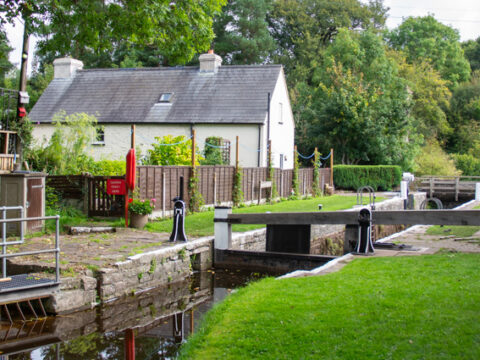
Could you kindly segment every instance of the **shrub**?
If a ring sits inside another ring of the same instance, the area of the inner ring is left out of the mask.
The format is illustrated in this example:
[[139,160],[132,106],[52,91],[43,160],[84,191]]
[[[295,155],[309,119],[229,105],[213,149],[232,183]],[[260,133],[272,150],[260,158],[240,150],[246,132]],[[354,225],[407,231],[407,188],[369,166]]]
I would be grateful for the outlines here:
[[455,166],[454,160],[445,152],[437,141],[433,140],[428,142],[422,149],[420,153],[416,158],[414,172],[416,176],[432,175],[457,176],[461,173]]
[[97,161],[91,163],[89,170],[93,175],[104,176],[121,176],[125,174],[126,170],[126,160],[101,160]]
[[[201,165],[224,165],[226,164],[223,157],[223,149],[224,145],[222,137],[216,137],[212,136],[205,139],[204,155],[204,159],[200,161]],[[207,143],[211,145],[212,146],[208,146]]]
[[474,156],[469,154],[454,154],[453,157],[455,164],[456,168],[461,171],[463,175],[470,176],[480,176],[480,160]]
[[399,186],[402,176],[402,171],[400,166],[394,166],[390,165],[386,166],[382,165],[373,166],[353,165],[336,165],[334,168],[334,183],[337,188],[357,190],[359,187],[368,185],[371,186],[376,190],[390,190],[395,186]]

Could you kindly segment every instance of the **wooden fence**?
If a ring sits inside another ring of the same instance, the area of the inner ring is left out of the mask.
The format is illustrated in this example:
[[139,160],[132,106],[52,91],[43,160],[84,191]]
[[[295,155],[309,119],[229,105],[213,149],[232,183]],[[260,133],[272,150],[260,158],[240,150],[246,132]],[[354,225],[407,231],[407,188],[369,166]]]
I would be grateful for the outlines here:
[[[173,209],[172,199],[179,195],[179,178],[183,175],[185,184],[184,199],[188,204],[189,199],[187,189],[191,168],[187,166],[137,166],[138,196],[144,199],[156,199],[157,211],[169,211]],[[199,181],[199,189],[206,205],[214,205],[231,202],[235,169],[235,166],[199,166],[197,169]],[[267,168],[243,168],[242,183],[242,189],[245,202],[256,201],[260,198],[264,200],[267,196],[267,189],[260,189],[260,182],[267,180]],[[292,190],[293,170],[274,169],[274,180],[279,197],[287,197],[291,195]],[[313,168],[299,169],[299,183],[300,195],[312,194],[313,176]],[[330,184],[330,168],[319,169],[319,184],[323,190],[324,184]]]
[[[124,178],[116,176],[110,177],[83,175],[77,176],[47,176],[47,186],[54,188],[63,199],[83,200],[83,209],[88,212],[88,216],[122,216],[124,207],[124,196],[111,196],[106,193],[106,181],[110,178]],[[173,209],[172,199],[179,196],[179,180],[183,175],[184,181],[184,199],[187,205],[189,201],[188,190],[188,184],[191,172],[191,168],[187,166],[137,166],[137,183],[136,196],[143,199],[156,199],[156,211],[165,214]],[[197,166],[200,192],[206,205],[215,205],[232,202],[233,183],[235,170],[235,166]],[[243,168],[242,187],[245,203],[267,198],[267,189],[260,189],[260,183],[267,180],[267,168]],[[291,195],[292,190],[293,170],[274,169],[274,180],[279,197],[286,197]],[[299,189],[301,195],[311,194],[313,182],[313,168],[299,169]],[[321,188],[330,183],[330,168],[319,170],[319,183]]]
[[451,198],[458,202],[459,198],[473,198],[475,195],[475,189],[476,183],[480,182],[480,176],[423,176],[415,179],[415,186],[417,190],[427,192],[429,198],[430,197]]

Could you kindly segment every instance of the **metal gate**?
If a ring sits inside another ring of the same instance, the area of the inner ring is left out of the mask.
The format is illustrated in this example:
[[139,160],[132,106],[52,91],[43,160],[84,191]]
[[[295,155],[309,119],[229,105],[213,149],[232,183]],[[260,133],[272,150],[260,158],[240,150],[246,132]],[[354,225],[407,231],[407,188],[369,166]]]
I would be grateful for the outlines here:
[[109,217],[119,217],[124,215],[124,205],[125,199],[123,195],[107,195],[107,179],[124,179],[124,176],[95,176],[88,179],[88,216],[90,217],[94,216]]

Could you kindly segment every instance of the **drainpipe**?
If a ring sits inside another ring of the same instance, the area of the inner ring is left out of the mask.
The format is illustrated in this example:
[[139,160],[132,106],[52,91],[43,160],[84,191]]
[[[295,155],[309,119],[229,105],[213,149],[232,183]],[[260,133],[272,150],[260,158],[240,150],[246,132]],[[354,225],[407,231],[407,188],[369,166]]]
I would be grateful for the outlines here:
[[271,140],[270,137],[270,108],[271,96],[270,91],[267,96],[267,132],[267,143]]
[[258,144],[257,163],[257,167],[260,167],[261,148],[261,124],[259,124],[258,127]]

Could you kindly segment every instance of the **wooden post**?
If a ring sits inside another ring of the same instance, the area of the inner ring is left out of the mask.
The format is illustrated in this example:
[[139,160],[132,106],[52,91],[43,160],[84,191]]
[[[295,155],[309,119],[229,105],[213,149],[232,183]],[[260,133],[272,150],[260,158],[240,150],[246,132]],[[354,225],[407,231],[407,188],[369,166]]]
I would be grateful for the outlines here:
[[[268,142],[268,161],[267,166],[269,170],[271,166],[272,156],[272,144],[270,139]],[[273,180],[270,177],[270,171],[268,171],[267,174],[267,180]]]
[[135,149],[135,126],[133,123],[131,126],[131,149]]
[[239,163],[239,136],[236,136],[236,158],[235,163],[236,171],[238,171]]
[[215,168],[214,168],[213,185],[214,192],[213,195],[213,202],[214,206],[216,206],[217,200],[217,178],[215,170]]
[[331,170],[330,177],[330,182],[333,190],[334,186],[333,171],[334,164],[333,162],[334,152],[333,148],[331,148],[330,153],[330,166]]
[[165,173],[162,167],[162,218],[165,218],[166,214],[165,212],[166,210],[166,198],[165,200],[166,186]]
[[194,129],[192,129],[192,163],[192,168],[195,168],[195,159],[196,153],[195,155],[196,139],[196,130]]

